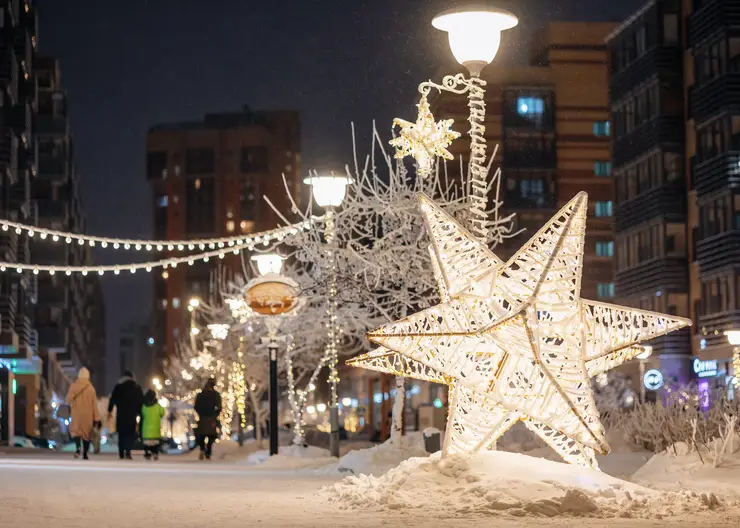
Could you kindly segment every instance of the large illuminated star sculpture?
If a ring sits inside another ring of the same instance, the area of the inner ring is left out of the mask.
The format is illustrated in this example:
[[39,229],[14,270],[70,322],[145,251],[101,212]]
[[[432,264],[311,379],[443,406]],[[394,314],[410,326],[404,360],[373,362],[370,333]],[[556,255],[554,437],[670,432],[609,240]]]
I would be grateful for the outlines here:
[[592,394],[589,378],[615,367],[644,351],[638,344],[691,324],[688,319],[580,299],[580,288],[587,207],[587,194],[581,193],[572,199],[505,264],[451,217],[423,196],[421,206],[432,242],[431,250],[442,303],[369,333],[367,337],[383,347],[351,361],[352,365],[449,385],[450,403],[443,455],[470,453],[489,447],[516,422],[520,420],[568,462],[596,468],[595,452],[607,453],[609,449]]
[[398,149],[395,158],[399,159],[412,154],[418,165],[418,174],[423,178],[429,174],[433,159],[438,156],[444,159],[450,160],[454,158],[447,148],[453,140],[459,137],[460,133],[450,129],[454,121],[450,119],[436,122],[430,108],[426,95],[422,95],[418,108],[418,120],[414,123],[398,118],[394,119],[393,124],[401,128],[399,136],[391,140],[390,144]]

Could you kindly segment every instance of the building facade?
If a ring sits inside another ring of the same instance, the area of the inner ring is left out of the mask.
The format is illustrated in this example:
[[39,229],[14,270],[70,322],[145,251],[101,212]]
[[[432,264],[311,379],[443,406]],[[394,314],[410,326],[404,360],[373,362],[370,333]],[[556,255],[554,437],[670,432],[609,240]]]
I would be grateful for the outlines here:
[[[0,82],[2,86],[0,115],[0,216],[20,223],[68,231],[84,231],[84,224],[72,143],[66,111],[66,95],[60,86],[59,64],[53,59],[37,55],[37,17],[35,8],[29,0],[6,0],[0,3]],[[63,401],[70,380],[82,365],[90,368],[95,384],[104,380],[105,339],[103,302],[98,277],[0,272],[0,367],[10,370],[14,380],[14,430],[16,434],[50,434],[53,399]],[[5,262],[50,263],[77,265],[91,263],[89,248],[62,243],[57,245],[10,230],[0,231],[0,260]]]
[[[160,240],[193,239],[232,236],[277,227],[281,220],[263,199],[264,194],[280,211],[291,209],[282,176],[296,199],[300,196],[300,123],[297,111],[253,111],[245,106],[242,111],[207,115],[202,121],[156,125],[150,129],[147,142],[147,178],[153,189],[154,238]],[[156,351],[160,361],[175,353],[176,344],[188,335],[192,313],[187,310],[189,299],[195,297],[206,299],[215,292],[212,287],[213,270],[218,269],[241,273],[242,263],[239,256],[230,256],[223,260],[186,267],[171,268],[155,274],[152,325]]]
[[[549,23],[532,41],[529,65],[524,67],[503,67],[492,64],[483,70],[482,76],[486,83],[486,134],[489,156],[497,144],[498,149],[492,170],[502,167],[501,196],[504,214],[516,212],[515,231],[525,229],[522,234],[499,245],[494,251],[503,258],[509,257],[561,207],[581,191],[589,192],[589,214],[586,240],[582,294],[585,298],[610,300],[614,295],[612,260],[614,249],[612,227],[612,201],[607,51],[604,39],[614,27],[613,23]],[[431,102],[436,118],[455,119],[454,128],[463,135],[450,147],[453,154],[467,161],[469,146],[467,135],[467,102],[464,97],[443,93]]]
[[156,363],[155,350],[155,340],[152,334],[149,324],[145,324],[133,322],[122,327],[119,334],[118,352],[120,372],[130,370],[138,382],[143,386],[148,386],[154,374],[159,371],[159,367]]
[[[37,208],[39,226],[64,231],[85,232],[85,221],[79,191],[79,181],[74,154],[74,147],[67,116],[67,95],[62,88],[59,64],[55,58],[38,56],[35,66],[38,90],[38,101],[35,130],[38,147],[38,173],[32,189],[32,196]],[[94,383],[104,382],[104,347],[92,342],[92,319],[98,316],[102,299],[94,295],[99,279],[93,276],[54,274],[42,274],[37,277],[38,289],[35,323],[39,338],[38,345],[41,358],[48,357],[51,351],[72,378],[82,365],[89,367]],[[87,245],[69,244],[50,244],[48,240],[34,238],[31,242],[31,250],[35,262],[42,264],[65,263],[69,265],[83,265],[91,263],[90,249]],[[99,301],[92,307],[93,298]]]
[[[615,260],[616,292],[620,304],[686,317],[691,317],[689,286],[689,246],[686,234],[688,217],[685,160],[684,58],[680,0],[666,0],[648,4],[615,30],[607,39],[610,50],[610,101],[612,116],[615,205]],[[650,360],[650,367],[659,367],[665,379],[687,383],[691,374],[691,328],[686,328],[651,341],[654,355]]]
[[715,383],[721,385],[735,375],[732,369],[732,349],[723,332],[740,328],[740,287],[737,232],[740,228],[737,167],[740,157],[740,2],[734,0],[652,0],[620,26],[608,39],[611,56],[611,79],[610,88],[614,135],[616,258],[617,295],[627,304],[691,317],[694,326],[652,342],[659,356],[656,360],[665,380],[683,382],[699,377],[700,386]]

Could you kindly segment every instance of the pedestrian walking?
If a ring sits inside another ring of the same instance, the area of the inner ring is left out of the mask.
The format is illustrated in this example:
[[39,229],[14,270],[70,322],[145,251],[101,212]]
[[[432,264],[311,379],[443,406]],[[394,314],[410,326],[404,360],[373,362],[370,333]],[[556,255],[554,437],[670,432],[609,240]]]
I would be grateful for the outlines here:
[[159,453],[161,442],[161,421],[165,414],[165,408],[158,402],[156,393],[152,390],[148,390],[144,395],[141,411],[141,421],[140,425],[141,439],[145,449],[145,458],[148,459],[158,460]]
[[222,401],[221,396],[215,389],[215,379],[211,378],[206,383],[203,389],[196,398],[194,408],[198,416],[198,424],[196,430],[196,435],[200,449],[200,460],[206,459],[210,461],[212,453],[212,447],[218,436],[220,427],[219,418],[222,408]]
[[114,388],[109,401],[108,410],[108,416],[109,420],[114,407],[116,408],[116,430],[118,434],[119,459],[132,459],[131,453],[137,438],[137,422],[141,414],[142,400],[142,389],[136,382],[133,375],[130,371],[125,371],[122,377]]
[[84,367],[79,370],[77,380],[70,386],[65,400],[69,404],[71,413],[70,434],[73,438],[76,445],[75,458],[80,458],[82,446],[82,459],[88,460],[89,447],[95,433],[95,428],[99,427],[100,417],[96,392],[90,381],[90,371]]

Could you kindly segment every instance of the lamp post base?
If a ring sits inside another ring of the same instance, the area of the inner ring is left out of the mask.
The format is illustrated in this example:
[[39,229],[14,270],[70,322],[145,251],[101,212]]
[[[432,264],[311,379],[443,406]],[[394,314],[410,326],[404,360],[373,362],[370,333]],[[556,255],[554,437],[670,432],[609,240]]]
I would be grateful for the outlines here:
[[331,427],[330,440],[330,456],[338,458],[340,454],[339,447],[339,427],[338,406],[334,406],[330,408],[330,423]]

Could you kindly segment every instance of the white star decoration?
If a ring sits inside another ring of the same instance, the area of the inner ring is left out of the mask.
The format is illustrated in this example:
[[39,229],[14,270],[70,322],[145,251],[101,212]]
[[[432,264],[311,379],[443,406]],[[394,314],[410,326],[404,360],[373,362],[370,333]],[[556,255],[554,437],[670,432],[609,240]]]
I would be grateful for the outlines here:
[[691,324],[688,319],[579,299],[587,206],[587,194],[581,193],[573,199],[505,263],[430,200],[422,196],[421,205],[432,242],[432,259],[440,290],[441,304],[368,333],[369,339],[384,347],[350,361],[352,365],[447,384],[450,388],[450,404],[443,455],[469,453],[493,446],[496,440],[517,421],[521,421],[568,462],[596,468],[595,452],[610,452],[593,398],[589,377],[605,372],[644,351],[638,344]]
[[423,178],[429,174],[434,158],[438,156],[448,160],[454,159],[452,155],[447,149],[453,140],[461,136],[458,132],[451,130],[453,119],[435,122],[426,95],[422,95],[418,108],[418,115],[416,124],[399,118],[394,119],[393,125],[401,127],[400,135],[389,142],[392,146],[397,147],[396,158],[400,159],[408,155],[413,155],[418,165],[418,174]]

